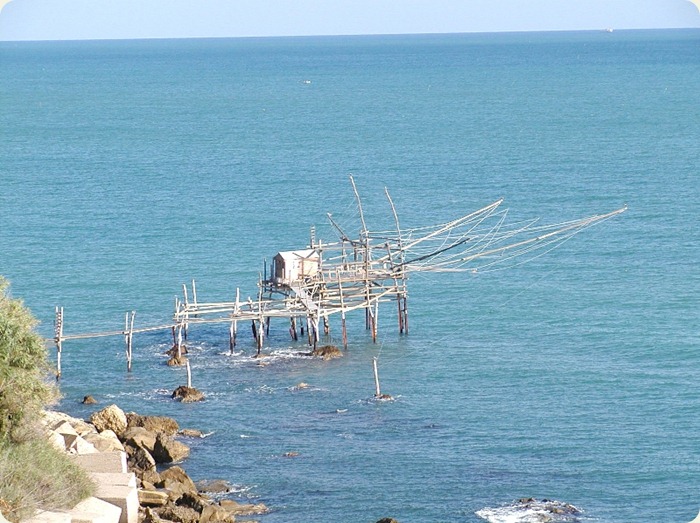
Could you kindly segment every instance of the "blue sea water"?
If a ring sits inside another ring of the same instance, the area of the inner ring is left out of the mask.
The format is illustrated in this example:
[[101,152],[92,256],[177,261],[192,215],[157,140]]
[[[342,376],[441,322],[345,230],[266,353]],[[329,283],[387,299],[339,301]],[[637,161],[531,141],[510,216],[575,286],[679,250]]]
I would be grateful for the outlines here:
[[[65,306],[65,334],[122,329],[125,311],[136,310],[136,327],[168,322],[182,284],[196,278],[199,301],[233,300],[238,286],[244,296],[255,296],[258,274],[276,252],[306,246],[311,224],[320,238],[334,240],[325,212],[352,232],[360,227],[348,173],[355,175],[370,230],[393,226],[393,219],[382,189],[388,187],[405,227],[444,222],[505,196],[512,221],[540,216],[546,224],[629,206],[627,213],[587,231],[530,264],[478,274],[418,274],[410,279],[410,334],[398,335],[394,305],[380,309],[379,343],[373,344],[360,315],[351,315],[350,347],[343,359],[325,362],[298,357],[305,344],[290,342],[286,324],[272,324],[265,367],[250,358],[255,343],[245,334],[231,357],[226,326],[193,327],[189,341],[194,385],[208,395],[204,404],[175,404],[167,394],[184,381],[184,370],[164,366],[169,333],[136,334],[134,370],[127,374],[122,337],[65,342],[60,409],[85,418],[95,409],[78,403],[86,393],[137,412],[175,416],[182,425],[214,433],[206,439],[188,441],[194,450],[184,466],[195,479],[224,478],[239,486],[236,496],[266,503],[273,512],[260,518],[264,523],[320,521],[371,522],[388,515],[405,522],[478,522],[477,511],[529,496],[562,500],[583,509],[586,522],[690,522],[700,507],[700,298],[700,181],[700,31],[652,31],[155,41],[0,43],[0,272],[40,320],[39,332],[51,338],[54,305]],[[373,402],[372,357],[378,357],[382,387],[395,401]],[[331,341],[338,342],[339,326],[332,322]]]

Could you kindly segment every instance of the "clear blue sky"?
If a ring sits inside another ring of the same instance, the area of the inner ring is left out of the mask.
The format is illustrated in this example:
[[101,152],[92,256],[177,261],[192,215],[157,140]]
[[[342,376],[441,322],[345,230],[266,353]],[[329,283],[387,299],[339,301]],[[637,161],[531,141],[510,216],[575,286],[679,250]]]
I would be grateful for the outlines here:
[[14,0],[0,0],[0,40],[35,40],[214,37],[361,34],[472,32],[555,30],[700,27],[700,10],[689,0],[599,0],[577,1],[555,0]]

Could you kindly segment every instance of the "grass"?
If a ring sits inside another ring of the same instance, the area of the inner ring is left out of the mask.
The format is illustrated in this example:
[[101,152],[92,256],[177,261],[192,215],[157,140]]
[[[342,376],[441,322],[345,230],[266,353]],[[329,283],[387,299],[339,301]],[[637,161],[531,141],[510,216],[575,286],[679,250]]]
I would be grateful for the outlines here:
[[93,494],[96,487],[86,473],[70,460],[66,454],[56,449],[43,437],[16,444],[6,444],[0,447],[0,510],[9,521],[16,522],[31,516],[38,510],[51,510],[71,508],[83,499]]

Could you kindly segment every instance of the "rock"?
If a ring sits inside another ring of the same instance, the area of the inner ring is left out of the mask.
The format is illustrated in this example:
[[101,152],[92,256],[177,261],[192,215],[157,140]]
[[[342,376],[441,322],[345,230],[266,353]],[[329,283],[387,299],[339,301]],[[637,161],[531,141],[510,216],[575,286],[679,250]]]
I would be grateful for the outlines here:
[[253,505],[254,504],[241,504],[231,500],[225,499],[220,501],[220,506],[233,515],[257,515],[269,513],[269,509],[265,505],[261,503]]
[[204,507],[201,513],[200,519],[200,523],[215,523],[213,522],[232,523],[235,521],[235,516],[222,507],[215,505],[209,505]]
[[179,399],[182,403],[196,402],[204,400],[204,395],[200,391],[193,387],[179,386],[172,394],[172,399]]
[[152,457],[158,463],[168,463],[180,461],[188,457],[190,449],[184,444],[171,438],[163,433],[159,433],[157,436]]
[[169,501],[169,497],[167,492],[156,490],[139,490],[138,495],[139,503],[143,506],[150,507],[154,507],[163,506]]
[[129,427],[123,433],[121,438],[124,444],[143,448],[152,454],[155,445],[156,437],[155,433],[142,427]]
[[91,395],[85,395],[82,401],[83,404],[97,404],[97,400]]
[[155,485],[159,484],[161,481],[160,475],[158,473],[155,469],[148,469],[150,470],[143,471],[140,478],[141,479],[142,487],[147,490],[155,490]]
[[182,468],[178,466],[173,466],[160,473],[161,481],[160,486],[167,488],[169,483],[180,483],[184,485],[188,491],[197,493],[197,488],[195,484],[192,480]]
[[326,360],[343,357],[343,353],[338,347],[331,345],[327,345],[314,348],[310,355],[317,357],[321,357]]
[[205,507],[212,505],[209,501],[195,492],[185,492],[177,499],[176,504],[180,506],[185,506],[191,508],[201,514]]
[[231,491],[232,485],[228,481],[221,479],[216,480],[202,480],[195,483],[196,487],[199,492],[210,493],[227,493]]
[[[173,347],[167,351],[164,353],[172,357],[177,356],[178,351],[177,346],[178,345],[173,345]],[[181,345],[180,355],[187,354],[188,354],[188,350],[186,346],[185,345]]]
[[182,366],[186,365],[187,361],[188,361],[186,357],[184,356],[179,357],[175,356],[173,356],[165,363],[169,366]]
[[299,452],[294,451],[290,451],[283,454],[283,457],[288,458],[294,458],[299,456],[300,455]]
[[143,512],[143,516],[142,523],[161,523],[161,518],[150,508],[146,507]]
[[183,506],[171,505],[166,505],[166,506],[156,509],[156,511],[161,518],[176,522],[177,523],[197,523],[200,516],[198,512],[191,508]]
[[162,432],[172,436],[180,429],[177,421],[172,418],[164,416],[155,416],[141,415],[131,412],[126,415],[128,423],[128,427],[141,427],[151,432],[155,433]]
[[105,430],[98,434],[87,434],[84,438],[87,442],[93,445],[99,452],[112,451],[125,451],[124,447],[116,435],[113,430]]
[[201,431],[196,429],[183,429],[178,432],[179,435],[192,438],[204,438],[205,434]]
[[399,523],[398,521],[393,518],[383,518],[379,520],[375,523]]
[[94,425],[98,432],[102,432],[106,430],[112,430],[118,437],[127,427],[127,419],[125,414],[117,405],[111,405],[93,414],[90,418],[90,422]]
[[126,445],[127,464],[129,469],[139,477],[144,477],[144,472],[149,471],[156,472],[156,462],[151,454],[141,447],[136,446]]
[[80,436],[64,436],[66,443],[66,447],[69,452],[75,454],[79,455],[94,454],[99,452],[95,447],[95,446],[88,442]]

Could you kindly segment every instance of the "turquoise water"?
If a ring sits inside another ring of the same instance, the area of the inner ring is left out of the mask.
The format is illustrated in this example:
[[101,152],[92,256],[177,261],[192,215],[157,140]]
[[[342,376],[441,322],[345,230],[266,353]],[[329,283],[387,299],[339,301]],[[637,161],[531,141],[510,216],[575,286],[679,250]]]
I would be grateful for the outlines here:
[[[86,417],[93,410],[78,403],[85,393],[134,411],[174,415],[183,425],[214,433],[194,446],[186,467],[194,478],[225,478],[239,486],[238,496],[264,502],[274,510],[262,522],[371,521],[390,515],[405,522],[478,522],[476,511],[531,496],[562,500],[582,508],[589,522],[691,521],[700,507],[699,316],[700,103],[700,34],[697,30],[526,34],[0,44],[0,271],[41,321],[40,332],[51,337],[54,305],[65,306],[65,334],[122,328],[125,311],[137,310],[136,327],[168,321],[182,284],[196,278],[200,302],[254,295],[263,258],[307,244],[311,224],[321,238],[334,239],[325,212],[351,231],[360,229],[348,173],[355,175],[370,229],[389,227],[393,221],[382,191],[387,186],[406,227],[446,221],[505,196],[512,221],[540,216],[546,224],[629,206],[626,214],[587,231],[531,263],[506,270],[471,274],[418,274],[409,281],[411,334],[399,336],[392,304],[380,310],[379,344],[373,345],[360,314],[351,316],[350,347],[344,359],[325,363],[295,355],[306,346],[290,342],[286,324],[272,324],[265,367],[250,359],[255,344],[246,334],[231,357],[226,326],[194,327],[190,340],[194,384],[208,395],[199,405],[174,404],[166,394],[184,381],[184,370],[167,368],[162,353],[170,343],[167,333],[136,335],[134,372],[127,374],[121,337],[66,342],[63,355],[62,409]],[[373,403],[372,358],[378,355],[382,387],[397,401]],[[332,323],[332,341],[338,343],[339,325]]]

